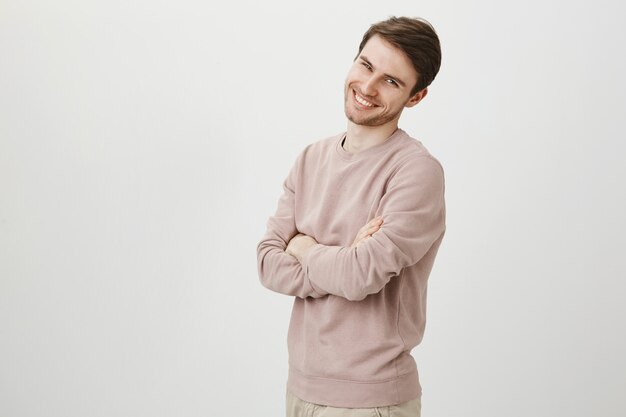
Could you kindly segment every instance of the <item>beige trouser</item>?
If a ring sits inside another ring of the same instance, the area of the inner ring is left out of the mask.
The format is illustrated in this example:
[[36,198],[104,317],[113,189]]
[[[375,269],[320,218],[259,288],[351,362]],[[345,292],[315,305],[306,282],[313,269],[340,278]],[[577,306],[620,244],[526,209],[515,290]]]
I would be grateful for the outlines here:
[[303,401],[287,390],[286,403],[286,416],[289,417],[421,417],[421,401],[419,398],[396,405],[370,408],[340,408],[315,404]]

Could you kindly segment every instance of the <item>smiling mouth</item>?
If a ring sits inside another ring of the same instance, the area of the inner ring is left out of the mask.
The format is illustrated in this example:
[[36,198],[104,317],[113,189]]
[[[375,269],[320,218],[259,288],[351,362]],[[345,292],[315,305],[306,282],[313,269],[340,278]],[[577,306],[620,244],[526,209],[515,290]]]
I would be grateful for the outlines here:
[[353,90],[355,100],[360,104],[365,107],[370,108],[376,107],[376,105],[368,101],[361,96]]

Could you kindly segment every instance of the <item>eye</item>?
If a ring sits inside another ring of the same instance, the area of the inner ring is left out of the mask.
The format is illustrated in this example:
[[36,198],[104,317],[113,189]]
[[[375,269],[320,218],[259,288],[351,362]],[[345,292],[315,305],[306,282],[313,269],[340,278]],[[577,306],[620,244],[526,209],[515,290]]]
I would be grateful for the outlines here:
[[369,70],[373,69],[372,68],[371,65],[366,62],[362,62],[361,64],[366,68]]
[[389,79],[391,78],[387,79],[386,78],[386,82],[391,85],[397,87],[400,85],[393,79]]

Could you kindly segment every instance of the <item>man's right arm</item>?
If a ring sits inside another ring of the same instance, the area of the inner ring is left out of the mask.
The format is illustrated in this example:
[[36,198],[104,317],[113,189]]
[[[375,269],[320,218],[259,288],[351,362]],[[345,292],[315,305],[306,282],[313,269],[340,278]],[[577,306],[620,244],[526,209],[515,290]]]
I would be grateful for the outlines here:
[[273,291],[302,298],[311,297],[316,298],[323,297],[327,293],[319,293],[314,290],[300,263],[296,258],[285,251],[289,242],[298,232],[295,223],[295,188],[298,171],[302,155],[297,160],[283,184],[284,191],[278,202],[276,213],[268,219],[266,232],[257,247],[257,260],[258,272],[261,283],[267,288]]

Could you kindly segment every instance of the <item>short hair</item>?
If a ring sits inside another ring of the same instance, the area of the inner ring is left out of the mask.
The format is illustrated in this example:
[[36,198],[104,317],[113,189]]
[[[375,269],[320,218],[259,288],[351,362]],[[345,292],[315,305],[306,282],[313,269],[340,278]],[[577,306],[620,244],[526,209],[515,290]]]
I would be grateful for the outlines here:
[[429,86],[437,75],[441,64],[441,51],[439,39],[432,25],[424,19],[420,18],[398,17],[390,17],[389,19],[373,24],[365,33],[359,46],[358,57],[368,40],[374,35],[378,35],[391,44],[403,51],[412,63],[417,75],[418,81],[411,92],[411,96]]

